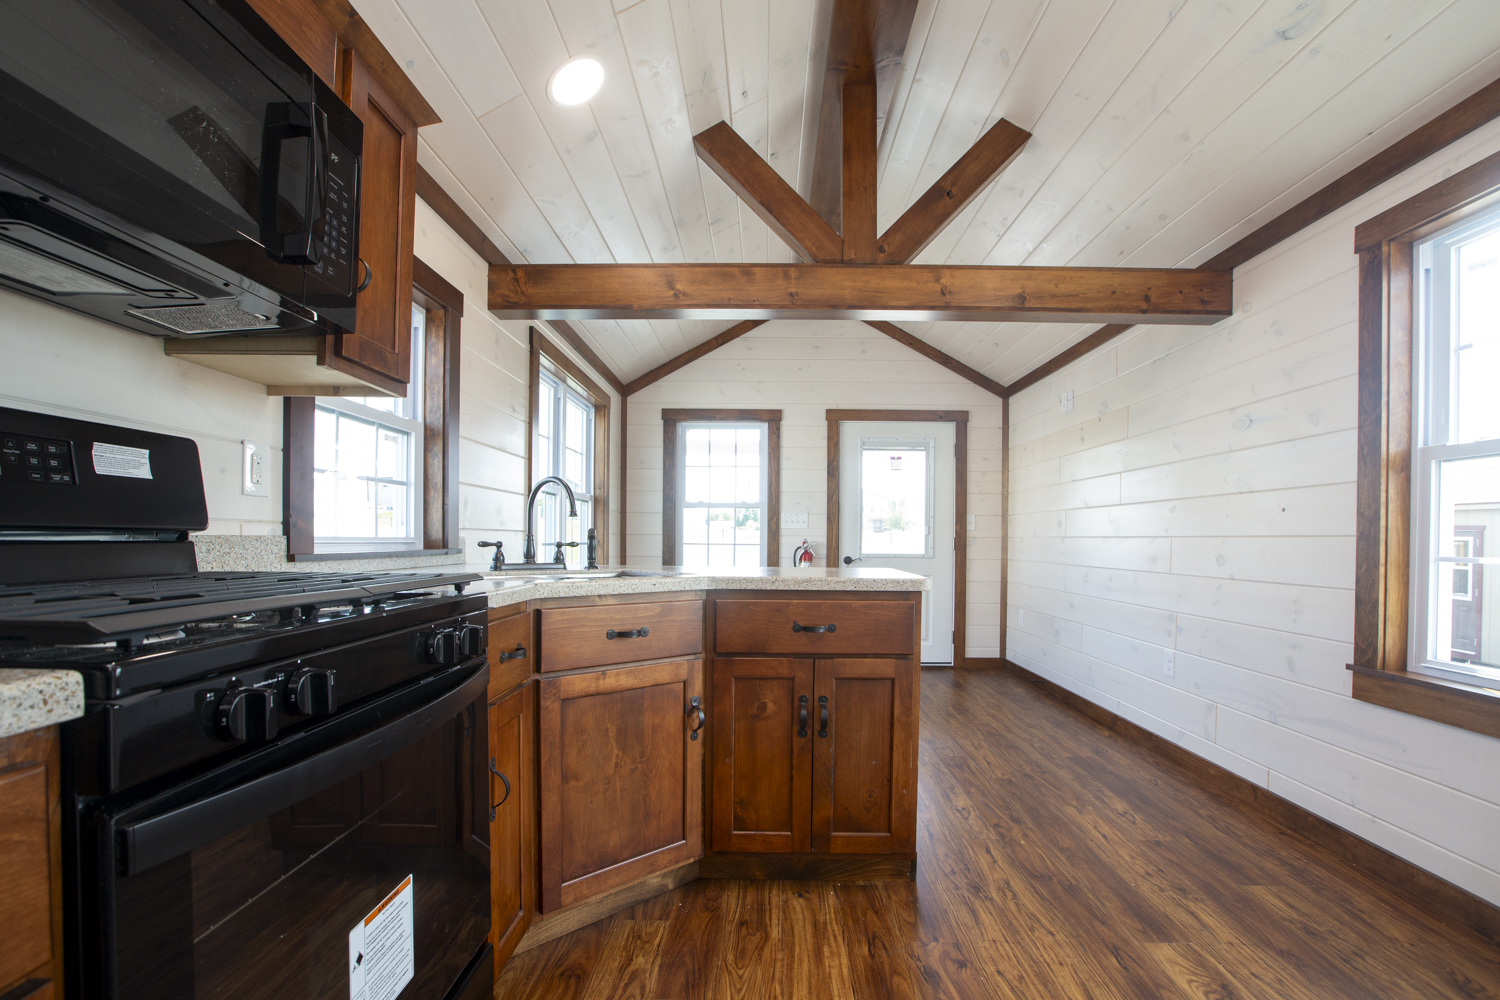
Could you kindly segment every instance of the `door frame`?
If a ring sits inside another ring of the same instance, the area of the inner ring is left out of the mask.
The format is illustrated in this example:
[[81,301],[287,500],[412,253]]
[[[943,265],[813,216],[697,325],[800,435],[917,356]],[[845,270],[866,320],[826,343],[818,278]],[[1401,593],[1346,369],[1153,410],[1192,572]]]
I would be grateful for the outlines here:
[[[838,553],[840,549],[839,505],[840,501],[839,439],[841,422],[950,422],[955,424],[955,565],[953,630],[954,636],[954,669],[967,667],[966,646],[967,548],[966,542],[967,506],[967,426],[969,415],[968,410],[901,410],[827,409],[826,413],[827,425],[827,552],[832,568],[838,568]],[[916,657],[920,668],[920,651]]]

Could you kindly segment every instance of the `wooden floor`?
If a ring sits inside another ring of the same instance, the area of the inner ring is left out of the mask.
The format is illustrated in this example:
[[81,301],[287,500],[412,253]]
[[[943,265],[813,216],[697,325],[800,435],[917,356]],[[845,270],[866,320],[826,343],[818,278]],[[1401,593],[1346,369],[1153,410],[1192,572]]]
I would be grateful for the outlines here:
[[915,883],[844,884],[698,881],[516,957],[497,984],[497,998],[685,1000],[704,998],[1129,998],[1135,1000],[1178,998],[1333,1000],[1337,998],[1500,998],[1500,949],[1468,930],[1440,925],[1378,882],[1309,843],[1235,808],[1152,755],[1055,703],[1008,673],[923,672],[919,876]]

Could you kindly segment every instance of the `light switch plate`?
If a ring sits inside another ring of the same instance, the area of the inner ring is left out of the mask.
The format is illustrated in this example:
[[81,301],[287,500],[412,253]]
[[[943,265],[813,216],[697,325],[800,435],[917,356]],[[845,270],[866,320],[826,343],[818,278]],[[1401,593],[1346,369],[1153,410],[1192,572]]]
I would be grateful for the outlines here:
[[249,496],[270,498],[271,494],[271,453],[270,446],[264,443],[245,440],[241,443],[243,448],[242,469],[242,494]]
[[1069,389],[1060,395],[1060,399],[1061,411],[1066,412],[1074,409],[1074,390]]
[[788,528],[807,529],[809,526],[809,515],[805,512],[783,512],[781,515],[781,527]]
[[967,514],[967,530],[972,531],[976,530],[977,526],[977,515],[973,514]]

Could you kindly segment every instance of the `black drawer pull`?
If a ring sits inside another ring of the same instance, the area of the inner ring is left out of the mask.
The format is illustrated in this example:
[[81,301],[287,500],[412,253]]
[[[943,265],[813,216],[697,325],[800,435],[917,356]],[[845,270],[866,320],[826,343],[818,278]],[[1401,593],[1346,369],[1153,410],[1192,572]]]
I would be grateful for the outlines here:
[[690,741],[696,741],[705,723],[706,717],[701,705],[701,697],[695,696],[690,699],[689,707],[685,711],[686,715],[691,716],[696,712],[697,717],[695,725],[690,734]]
[[826,738],[828,734],[828,729],[830,721],[830,710],[828,697],[826,696],[819,696],[818,701],[820,708],[820,728],[818,734],[819,738]]
[[635,638],[639,637],[643,638],[649,636],[649,627],[642,627],[634,630],[619,630],[611,629],[607,630],[606,635],[607,640]]
[[816,626],[806,626],[794,621],[792,628],[794,633],[804,632],[821,634],[824,633],[835,633],[837,628],[836,624],[831,624]]
[[501,651],[499,654],[499,662],[503,663],[508,660],[527,659],[527,651],[524,645],[519,644],[514,651]]
[[500,778],[505,788],[505,793],[500,802],[492,805],[489,818],[492,823],[495,818],[497,809],[508,801],[512,790],[510,783],[505,775],[497,770],[495,757],[491,757],[489,761],[489,768],[492,774]]
[[808,734],[809,710],[808,702],[809,700],[807,695],[801,695],[799,698],[799,727],[798,734],[799,738],[805,738]]

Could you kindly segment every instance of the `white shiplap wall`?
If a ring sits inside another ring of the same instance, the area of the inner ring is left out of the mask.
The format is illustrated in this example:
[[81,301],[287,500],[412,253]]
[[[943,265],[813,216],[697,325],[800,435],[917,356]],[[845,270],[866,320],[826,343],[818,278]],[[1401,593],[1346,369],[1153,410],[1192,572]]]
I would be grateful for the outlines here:
[[968,512],[976,516],[976,530],[968,533],[967,654],[971,657],[999,656],[1001,400],[861,323],[781,321],[762,326],[631,396],[629,405],[627,523],[629,563],[650,567],[661,563],[662,447],[662,408],[748,408],[781,410],[781,511],[808,513],[809,529],[780,529],[780,565],[791,566],[791,553],[805,535],[813,542],[820,566],[826,556],[827,408],[962,409],[969,411]]
[[[465,306],[462,324],[463,359],[460,374],[460,523],[468,562],[488,561],[494,552],[476,547],[479,540],[504,540],[508,560],[519,561],[523,550],[526,489],[526,423],[529,404],[529,325],[527,321],[501,321],[489,314],[486,304],[488,265],[440,218],[419,198],[415,234],[415,255],[464,293]],[[618,421],[611,419],[609,460],[612,491],[616,491],[620,473],[620,442]],[[610,559],[618,556],[619,502],[612,499],[608,529]],[[588,373],[594,370],[554,332],[539,323],[550,340]],[[618,413],[619,398],[595,372],[595,381],[610,393],[612,413]]]
[[[282,399],[266,396],[264,387],[201,366],[165,356],[162,339],[135,332],[22,295],[0,289],[0,406],[190,437],[197,443],[202,463],[210,520],[208,531],[213,534],[281,534]],[[241,458],[245,438],[271,445],[271,497],[248,497],[241,494]]]
[[[1492,123],[1235,271],[1236,315],[1210,328],[1142,327],[1011,399],[1008,658],[1493,902],[1500,902],[1500,741],[1352,700],[1346,663],[1352,658],[1356,454],[1356,224],[1500,148],[1500,124]],[[1062,412],[1058,397],[1073,389],[1076,409]]]

